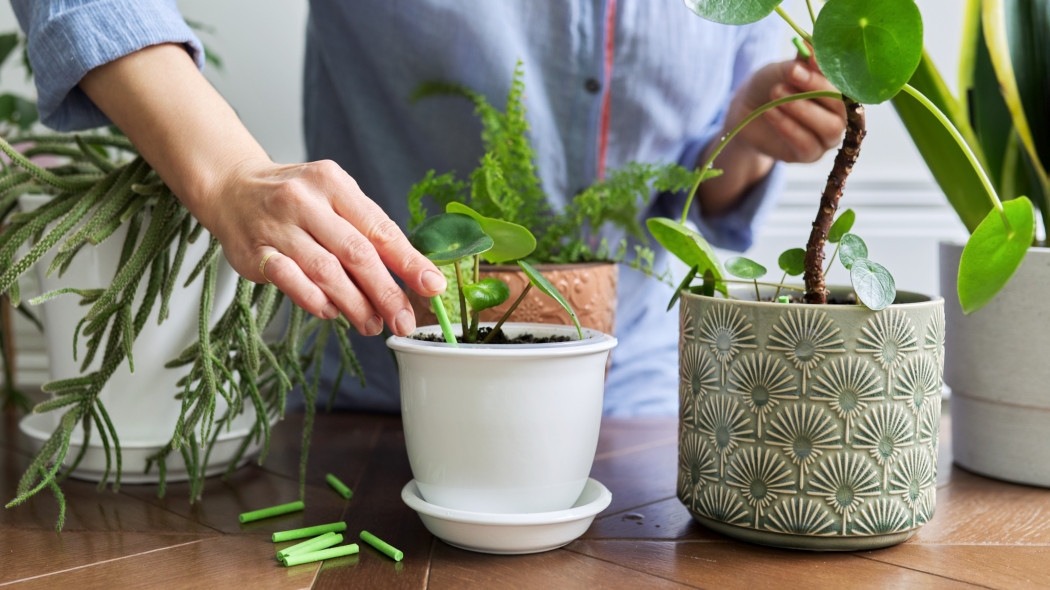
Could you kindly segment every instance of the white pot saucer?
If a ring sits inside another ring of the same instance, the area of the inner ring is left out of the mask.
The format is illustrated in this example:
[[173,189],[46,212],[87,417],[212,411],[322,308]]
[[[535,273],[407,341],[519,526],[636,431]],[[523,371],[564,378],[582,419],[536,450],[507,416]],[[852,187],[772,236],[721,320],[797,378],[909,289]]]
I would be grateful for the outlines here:
[[523,554],[543,552],[561,547],[576,539],[587,530],[597,514],[609,506],[612,496],[610,491],[598,481],[589,478],[577,502],[569,509],[542,513],[506,514],[484,513],[445,508],[426,502],[420,494],[414,479],[402,488],[401,499],[419,514],[424,526],[433,534],[449,544],[464,549],[491,554]]
[[[146,460],[170,442],[168,436],[154,441],[121,440],[121,452],[122,465],[121,484],[146,484],[159,482],[159,471],[156,464],[145,474]],[[234,419],[231,430],[222,429],[211,453],[205,475],[210,476],[222,473],[228,468],[244,438],[249,434],[253,418],[243,414]],[[96,482],[101,481],[106,470],[106,453],[98,437],[93,435],[78,467],[70,474],[73,478]],[[36,452],[53,433],[51,417],[47,415],[29,413],[19,423],[20,430],[32,440]],[[190,478],[181,454],[176,452],[170,454],[166,462],[166,482],[186,481]],[[70,466],[80,451],[82,436],[79,431],[75,431],[63,464]],[[237,465],[242,466],[259,452],[261,444],[253,440],[248,446]],[[114,458],[109,475],[110,482],[114,481],[116,466]]]

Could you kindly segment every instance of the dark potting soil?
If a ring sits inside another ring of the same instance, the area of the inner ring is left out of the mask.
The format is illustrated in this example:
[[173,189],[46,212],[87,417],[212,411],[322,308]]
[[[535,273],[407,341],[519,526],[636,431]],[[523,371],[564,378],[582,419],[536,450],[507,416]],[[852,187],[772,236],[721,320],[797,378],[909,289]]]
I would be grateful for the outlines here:
[[[521,334],[513,339],[508,339],[506,335],[501,328],[489,344],[532,344],[562,342],[571,341],[570,337],[562,336],[538,337],[532,334],[527,333]],[[438,334],[416,335],[411,338],[429,342],[445,342],[444,336],[439,333]],[[483,341],[491,331],[491,328],[484,327],[479,329],[477,342],[479,343]],[[463,338],[456,338],[460,343],[464,343]]]

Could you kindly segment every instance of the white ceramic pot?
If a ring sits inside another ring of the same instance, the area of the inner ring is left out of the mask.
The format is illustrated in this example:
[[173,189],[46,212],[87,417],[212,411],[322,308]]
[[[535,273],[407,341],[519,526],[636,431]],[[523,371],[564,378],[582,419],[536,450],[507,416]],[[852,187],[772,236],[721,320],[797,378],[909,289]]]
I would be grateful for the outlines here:
[[[197,339],[200,298],[203,281],[199,279],[187,287],[181,288],[208,245],[208,235],[204,234],[188,248],[170,304],[168,319],[157,325],[158,303],[132,347],[136,370],[132,373],[126,360],[118,367],[99,395],[120,438],[123,463],[122,483],[151,483],[159,480],[157,467],[145,474],[146,458],[167,444],[174,431],[182,403],[174,397],[182,389],[175,384],[189,368],[166,369],[164,365]],[[80,366],[86,352],[87,338],[81,335],[75,361],[73,346],[74,329],[90,308],[79,305],[79,296],[63,295],[42,303],[38,308],[45,331],[51,381],[81,376]],[[108,287],[116,271],[126,231],[125,225],[99,245],[83,248],[63,275],[44,276],[56,252],[48,252],[34,267],[40,290],[46,292],[65,287],[88,289]],[[208,474],[224,471],[254,421],[254,409],[249,405],[220,436],[210,458]],[[105,449],[96,434],[90,440],[88,450],[73,476],[81,479],[100,480],[106,469]],[[58,426],[63,410],[40,414],[30,414],[20,423],[21,430],[40,445]],[[217,274],[213,310],[225,310],[235,295],[237,274],[222,260]],[[183,480],[189,478],[181,455],[173,452],[168,458],[167,481]],[[74,431],[66,463],[72,462],[82,444],[82,430],[79,424]],[[50,196],[26,195],[19,202],[24,211],[41,206]],[[99,367],[104,350],[99,351],[86,373]],[[221,416],[227,406],[221,397],[217,400],[216,415]],[[144,295],[146,281],[142,280],[136,296],[138,305]],[[259,447],[254,444],[244,456],[245,460]]]
[[1050,427],[1050,302],[1045,293],[1050,283],[1050,248],[1030,248],[1022,264],[1005,288],[985,307],[969,315],[962,314],[957,294],[957,275],[963,244],[942,243],[940,247],[940,285],[946,301],[946,338],[945,381],[951,389],[952,441],[954,460],[960,466],[983,475],[1014,482],[1050,487],[1050,446],[1046,438]]
[[[583,341],[577,339],[575,327],[540,324],[505,324],[503,330],[512,338],[527,331],[538,336],[572,335],[573,341],[545,344],[511,345],[451,345],[393,336],[386,343],[395,352],[400,374],[402,416],[409,462],[421,495],[429,503],[446,508],[489,513],[531,513],[568,509],[577,501],[587,481],[596,449],[602,411],[606,360],[617,339],[585,328]],[[439,326],[426,326],[416,333],[441,335]]]

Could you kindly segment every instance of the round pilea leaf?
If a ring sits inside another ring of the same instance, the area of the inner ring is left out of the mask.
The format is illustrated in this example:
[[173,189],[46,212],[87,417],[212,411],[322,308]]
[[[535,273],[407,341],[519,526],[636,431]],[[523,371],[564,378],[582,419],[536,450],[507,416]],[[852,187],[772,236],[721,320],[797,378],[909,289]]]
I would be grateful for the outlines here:
[[726,0],[684,0],[685,5],[696,14],[708,20],[723,24],[738,25],[746,24],[758,21],[770,14],[783,0],[735,0],[727,2]]
[[836,219],[828,231],[827,241],[831,243],[838,243],[844,234],[849,232],[855,222],[856,216],[855,212],[851,209],[845,209]]
[[579,323],[577,315],[568,302],[550,281],[529,264],[524,261],[519,260],[517,263],[529,279],[532,285],[537,288],[542,292],[552,298],[567,311],[577,329],[580,339],[582,339],[582,329]]
[[865,258],[861,258],[854,261],[850,271],[851,282],[859,300],[866,306],[875,311],[881,310],[893,303],[896,295],[895,281],[889,271],[884,267]]
[[1003,203],[1003,209],[1011,227],[1006,228],[999,210],[992,209],[969,238],[961,256],[958,278],[958,295],[964,313],[968,314],[978,310],[994,298],[997,293],[1004,287],[1019,266],[1033,241],[1035,230],[1035,221],[1032,203],[1027,197],[1019,197]]
[[835,87],[845,95],[861,103],[878,104],[895,96],[908,81],[921,60],[923,48],[923,28],[920,11],[913,0],[829,0],[821,9],[813,30],[813,47],[820,70]]
[[492,248],[494,243],[492,238],[485,233],[477,221],[468,216],[456,213],[447,213],[434,216],[423,221],[408,237],[410,243],[420,252],[437,265],[450,264],[467,257],[482,253]]
[[655,239],[666,249],[689,267],[696,267],[696,274],[702,276],[708,273],[716,280],[718,290],[727,295],[728,290],[723,280],[726,273],[712,247],[699,233],[684,225],[671,219],[659,217],[647,219],[647,227]]
[[805,269],[805,257],[806,251],[802,248],[794,248],[785,251],[779,256],[778,261],[779,268],[790,276],[797,276],[803,274]]
[[494,278],[486,278],[474,283],[463,286],[463,293],[467,302],[474,311],[480,311],[500,305],[510,297],[510,291],[508,285],[500,279]]
[[854,262],[859,259],[867,258],[868,254],[868,250],[863,240],[855,234],[847,233],[841,237],[839,245],[839,257],[842,263],[847,269],[851,269]]
[[446,207],[446,212],[466,215],[478,222],[484,232],[493,239],[494,246],[489,250],[481,254],[488,263],[497,264],[520,259],[526,257],[534,251],[536,246],[536,239],[529,230],[521,225],[498,219],[483,216],[468,206],[458,202],[450,202]]
[[739,278],[751,280],[760,278],[767,273],[767,269],[758,263],[745,257],[734,257],[726,260],[725,266],[726,270],[731,274]]

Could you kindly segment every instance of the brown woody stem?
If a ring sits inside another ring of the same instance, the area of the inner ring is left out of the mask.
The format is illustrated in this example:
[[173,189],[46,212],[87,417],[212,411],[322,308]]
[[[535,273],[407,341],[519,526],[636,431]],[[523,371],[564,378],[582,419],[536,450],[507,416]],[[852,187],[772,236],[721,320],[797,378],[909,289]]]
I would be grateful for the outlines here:
[[866,133],[864,109],[863,105],[844,96],[842,101],[846,104],[847,125],[843,141],[834,161],[834,165],[826,184],[815,221],[813,222],[804,260],[805,265],[804,278],[806,289],[804,299],[805,303],[822,304],[826,303],[827,294],[823,270],[824,248],[828,232],[833,222],[843,191],[846,179],[852,170],[859,154],[861,144]]

